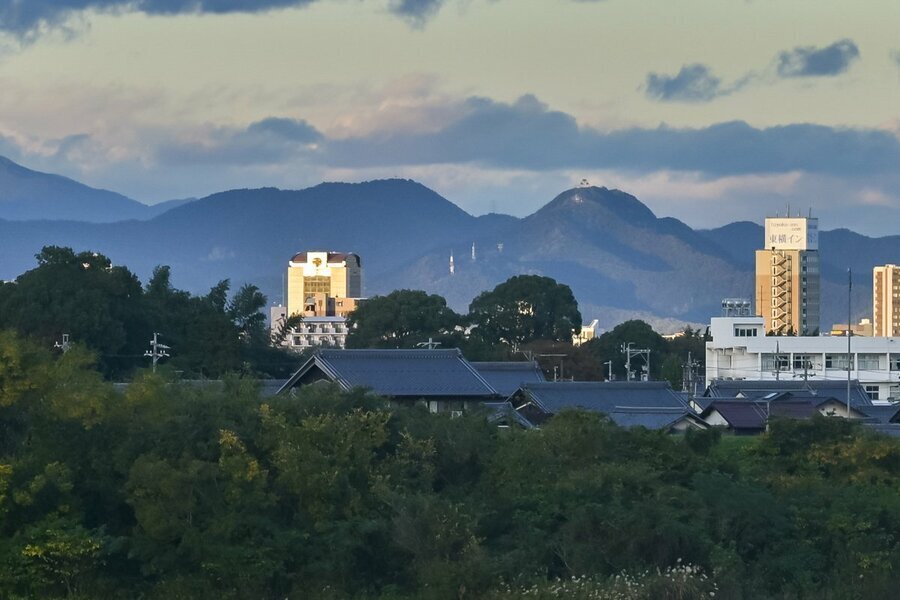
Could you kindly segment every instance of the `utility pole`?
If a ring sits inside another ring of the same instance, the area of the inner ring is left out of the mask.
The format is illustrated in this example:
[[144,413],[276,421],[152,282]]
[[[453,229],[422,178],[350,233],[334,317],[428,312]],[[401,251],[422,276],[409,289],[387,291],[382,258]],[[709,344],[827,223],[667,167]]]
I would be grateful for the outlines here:
[[683,387],[682,391],[687,392],[692,396],[696,395],[696,384],[698,377],[699,362],[692,359],[692,352],[688,352],[687,362],[683,364]]
[[145,351],[144,356],[151,358],[152,364],[152,371],[155,373],[158,360],[165,357],[169,357],[171,355],[166,351],[172,349],[168,346],[158,342],[158,333],[154,332],[152,340],[150,342],[151,350]]
[[780,350],[779,341],[776,341],[775,366],[775,373],[776,381],[780,381]]
[[564,379],[564,358],[568,355],[564,353],[543,353],[536,356],[541,357],[559,358],[559,365],[553,367],[554,371],[554,381],[556,381]]
[[70,341],[70,335],[67,333],[62,333],[62,340],[54,343],[53,347],[57,349],[61,349],[64,354],[69,350],[71,346]]
[[612,360],[611,360],[604,362],[603,365],[607,365],[608,367],[608,381],[612,381],[613,379],[612,364]]
[[848,313],[847,336],[847,396],[846,398],[847,418],[850,419],[851,403],[851,373],[852,365],[851,342],[852,333],[851,324],[851,306],[852,298],[851,294],[852,288],[852,271],[848,267]]
[[631,369],[631,358],[637,356],[643,358],[645,363],[642,369],[645,373],[641,379],[645,381],[649,379],[650,361],[650,354],[651,350],[647,348],[639,349],[633,348],[634,342],[629,342],[626,344],[622,344],[620,348],[622,353],[626,355],[626,365],[627,381],[633,381],[633,373]]

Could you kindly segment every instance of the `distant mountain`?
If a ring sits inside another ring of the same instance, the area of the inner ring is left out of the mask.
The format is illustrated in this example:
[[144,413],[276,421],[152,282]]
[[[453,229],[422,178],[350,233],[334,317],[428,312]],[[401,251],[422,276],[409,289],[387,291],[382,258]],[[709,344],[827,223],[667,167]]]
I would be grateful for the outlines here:
[[[273,302],[281,301],[286,262],[293,253],[309,248],[356,252],[362,256],[365,294],[382,294],[398,288],[422,289],[445,296],[455,309],[464,312],[474,296],[515,274],[532,273],[550,276],[572,286],[586,319],[598,318],[604,328],[635,316],[670,329],[683,322],[703,323],[719,313],[720,299],[729,296],[753,297],[753,253],[764,237],[760,225],[738,222],[716,230],[696,231],[674,218],[658,217],[631,194],[604,188],[579,188],[565,191],[535,213],[521,219],[505,215],[472,216],[428,188],[409,180],[383,180],[356,184],[328,183],[293,192],[273,188],[233,190],[190,201],[145,221],[132,220],[106,224],[65,221],[0,222],[0,279],[11,279],[35,265],[34,255],[44,245],[53,244],[104,252],[117,264],[128,265],[144,282],[157,264],[171,265],[174,285],[200,294],[225,277],[236,286],[246,282],[256,283]],[[855,317],[869,312],[872,265],[882,262],[900,262],[900,237],[869,238],[844,230],[821,233],[823,280],[823,328],[846,319],[846,267],[854,268]],[[448,272],[451,252],[454,257],[455,274]]]
[[92,188],[62,176],[30,170],[0,155],[0,218],[14,221],[33,220],[68,220],[99,223],[104,223],[134,219],[147,219],[190,200],[178,200],[153,206],[146,205],[114,192]]
[[546,274],[570,285],[578,298],[585,318],[598,317],[605,326],[632,315],[658,321],[664,318],[701,322],[713,311],[717,311],[721,297],[752,289],[752,284],[716,246],[679,221],[669,218],[658,218],[634,197],[621,191],[602,188],[579,188],[564,192],[534,214],[476,240],[476,259],[472,262],[467,240],[453,244],[457,272],[451,276],[446,266],[449,249],[426,254],[386,277],[387,288],[407,286],[411,279],[421,287],[442,294],[457,308],[463,309],[475,295],[514,274],[527,273]]

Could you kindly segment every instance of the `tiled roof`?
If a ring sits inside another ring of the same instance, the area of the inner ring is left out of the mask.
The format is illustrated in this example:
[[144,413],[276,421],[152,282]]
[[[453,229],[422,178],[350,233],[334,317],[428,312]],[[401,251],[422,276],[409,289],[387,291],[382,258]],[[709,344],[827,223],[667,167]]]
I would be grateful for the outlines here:
[[619,408],[608,414],[612,421],[621,427],[627,428],[640,426],[649,429],[666,429],[682,418],[697,418],[683,408],[659,408],[637,409]]
[[378,394],[390,397],[423,398],[434,397],[466,397],[474,399],[499,397],[495,389],[465,360],[458,349],[424,350],[396,350],[392,349],[352,350],[331,349],[317,351],[287,382],[280,391],[292,388],[312,369],[317,368],[331,380],[347,390],[356,387],[367,388]]
[[889,405],[874,405],[861,408],[860,411],[869,417],[880,423],[886,424],[891,423],[900,423],[900,404],[893,404]]
[[635,409],[666,408],[687,410],[687,406],[677,394],[673,392],[667,382],[546,382],[528,384],[522,387],[518,394],[523,395],[544,411],[551,414],[566,408],[578,408],[610,414],[620,409]]
[[767,413],[772,417],[800,419],[808,419],[820,414],[816,407],[811,403],[805,400],[785,400],[774,402],[763,402],[745,401],[739,400],[718,400],[709,405],[700,416],[705,419],[714,411],[717,411],[728,423],[734,429],[751,429],[760,430],[765,429]]
[[505,397],[509,397],[524,384],[545,382],[544,375],[535,362],[516,362],[509,361],[505,362],[469,362],[492,387]]
[[[811,379],[807,381],[795,380],[715,380],[711,382],[706,391],[705,396],[716,398],[734,398],[741,395],[747,398],[762,398],[774,392],[798,392],[811,390],[820,396],[829,396],[839,399],[846,399],[847,382],[838,380],[817,380]],[[871,406],[872,402],[859,381],[853,380],[851,384],[851,406]]]

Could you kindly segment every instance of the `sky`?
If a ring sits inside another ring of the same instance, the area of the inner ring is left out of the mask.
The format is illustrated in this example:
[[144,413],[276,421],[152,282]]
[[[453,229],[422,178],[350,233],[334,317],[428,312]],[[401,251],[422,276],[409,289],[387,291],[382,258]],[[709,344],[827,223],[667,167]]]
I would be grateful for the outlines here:
[[582,180],[635,194],[660,216],[674,216],[695,227],[707,227],[811,208],[824,230],[846,227],[871,235],[900,234],[900,3],[895,0],[195,0],[0,0],[0,154],[33,169],[57,173],[149,203],[204,195],[231,188],[273,186],[296,189],[327,181],[358,181],[398,176],[418,180],[475,215],[493,212],[525,216]]

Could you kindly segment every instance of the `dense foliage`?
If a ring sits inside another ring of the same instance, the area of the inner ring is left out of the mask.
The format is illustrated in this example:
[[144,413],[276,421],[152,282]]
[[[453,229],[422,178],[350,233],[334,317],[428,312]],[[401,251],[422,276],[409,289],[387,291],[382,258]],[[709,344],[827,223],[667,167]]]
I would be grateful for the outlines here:
[[499,430],[479,415],[451,419],[411,407],[390,407],[379,398],[315,385],[293,396],[263,399],[250,382],[235,377],[202,386],[173,383],[165,372],[142,374],[124,391],[105,382],[81,348],[57,356],[8,332],[0,335],[0,598],[514,598],[526,595],[542,598],[816,598],[891,598],[900,582],[900,445],[843,421],[773,422],[770,433],[753,439],[721,437],[714,431],[674,438],[658,432],[620,429],[597,414],[562,412],[539,431]]
[[475,328],[475,334],[482,339],[507,345],[516,349],[521,344],[540,339],[569,342],[582,325],[582,319],[577,303],[569,286],[557,282],[551,278],[534,275],[521,275],[512,277],[491,290],[480,294],[470,303],[469,316]]
[[216,377],[228,372],[246,371],[283,376],[296,366],[296,359],[270,347],[263,312],[267,300],[254,285],[243,285],[229,298],[230,281],[221,281],[204,296],[194,296],[171,286],[169,267],[158,266],[145,287],[126,267],[112,265],[110,259],[100,254],[50,246],[37,255],[38,266],[20,276],[13,282],[0,284],[0,328],[12,329],[48,347],[61,342],[63,334],[69,334],[73,343],[84,345],[97,354],[101,371],[108,377],[122,378],[148,362],[143,353],[149,350],[149,341],[155,331],[161,334],[159,341],[172,348],[169,364],[188,378]]
[[396,290],[384,296],[376,296],[361,304],[348,318],[348,326],[350,330],[347,340],[347,346],[351,348],[397,348],[412,347],[431,338],[443,340],[454,334],[456,328],[462,324],[462,318],[449,308],[443,297],[416,290]]

